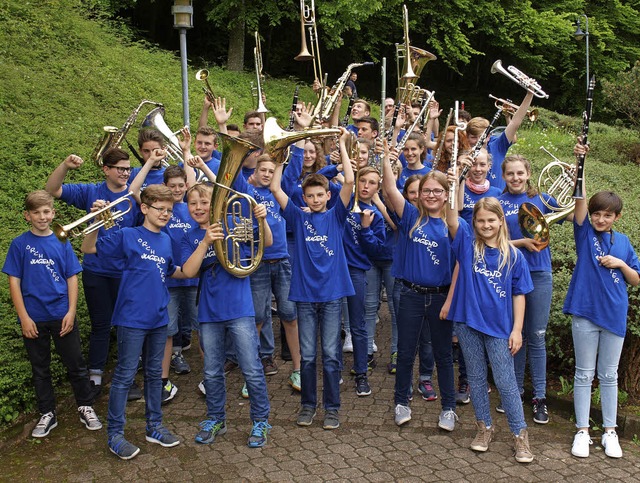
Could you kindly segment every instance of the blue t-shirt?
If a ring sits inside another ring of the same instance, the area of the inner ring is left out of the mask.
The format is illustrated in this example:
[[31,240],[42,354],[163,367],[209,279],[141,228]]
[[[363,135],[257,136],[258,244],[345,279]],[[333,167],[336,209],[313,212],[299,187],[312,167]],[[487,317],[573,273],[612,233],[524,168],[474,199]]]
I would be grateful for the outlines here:
[[450,285],[455,261],[451,247],[446,224],[443,219],[430,217],[422,220],[419,226],[413,229],[420,216],[418,209],[405,199],[404,211],[398,225],[399,233],[399,239],[398,244],[404,244],[404,259],[399,272],[398,277],[415,284],[427,287],[437,287]]
[[492,157],[492,163],[487,178],[490,182],[491,185],[496,187],[503,191],[506,185],[505,181],[502,177],[502,164],[509,148],[512,144],[508,139],[504,131],[497,137],[492,136],[487,144],[487,151]]
[[484,259],[474,260],[474,238],[471,228],[463,219],[459,218],[459,228],[452,242],[452,247],[459,264],[459,272],[448,318],[453,321],[465,323],[470,327],[484,334],[503,339],[508,339],[513,329],[513,296],[529,293],[534,289],[527,263],[518,250],[511,248],[510,262],[500,269],[500,252],[498,248],[485,247]]
[[168,309],[169,295],[165,279],[171,276],[177,268],[173,258],[171,239],[166,233],[153,232],[142,226],[125,228],[98,239],[96,244],[97,254],[99,258],[121,258],[125,264],[112,318],[112,325],[143,329],[153,329],[169,324]]
[[574,237],[576,245],[577,260],[563,308],[564,313],[585,318],[620,337],[625,337],[627,321],[628,297],[625,279],[620,269],[609,269],[599,264],[598,257],[610,255],[620,259],[636,272],[640,272],[640,262],[627,236],[616,231],[612,233],[595,231],[587,217],[582,225],[574,224]]
[[[171,238],[173,259],[175,264],[181,266],[186,259],[182,259],[181,247],[182,239],[187,231],[198,224],[192,219],[188,209],[187,203],[181,203],[174,203],[172,217],[162,231],[168,234]],[[198,286],[198,278],[181,279],[167,278],[167,287]]]
[[[556,201],[552,197],[545,193],[531,198],[525,193],[514,195],[507,191],[498,197],[503,209],[510,237],[513,241],[524,238],[518,222],[518,214],[520,206],[526,202],[531,203],[538,207],[543,214],[554,212],[542,202],[540,196],[543,196],[546,201],[553,206],[557,205]],[[519,250],[524,256],[528,263],[530,271],[540,271],[551,272],[551,258],[549,245],[539,252],[530,251],[523,247]]]
[[502,193],[502,191],[496,187],[490,186],[488,190],[485,193],[479,194],[472,192],[465,184],[464,189],[463,208],[458,215],[463,218],[468,224],[472,226],[473,209],[475,205],[481,198],[490,197],[494,197],[498,198]]
[[[128,191],[112,192],[107,186],[106,182],[92,184],[63,184],[60,199],[66,203],[89,213],[93,204],[97,200],[114,201],[126,195]],[[94,254],[85,254],[83,260],[83,269],[105,277],[119,278],[124,268],[122,259],[99,258]],[[131,196],[132,207],[129,212],[115,220],[115,225],[108,230],[99,228],[98,239],[108,234],[123,228],[135,226],[140,212],[139,207]],[[127,209],[128,203],[124,201],[111,207],[111,211],[116,210],[123,211]]]
[[[163,166],[157,169],[151,169],[147,175],[141,187],[142,192],[147,186],[155,184],[164,184],[164,172],[166,168]],[[134,167],[131,172],[129,179],[129,184],[131,184],[136,176],[141,171],[142,167]]]
[[426,174],[432,170],[432,166],[431,163],[423,162],[423,168],[416,170],[409,169],[408,167],[404,167],[401,172],[397,181],[397,185],[398,189],[402,192],[407,179],[413,175],[418,175],[422,176]]
[[292,278],[289,300],[296,302],[327,302],[355,294],[349,273],[342,239],[348,212],[341,200],[335,204],[333,208],[321,213],[306,213],[289,200],[283,214],[294,235],[295,241],[294,247],[295,251],[292,258]]
[[[343,235],[343,243],[348,265],[363,270],[369,270],[371,267],[370,257],[381,254],[385,247],[384,242],[385,231],[382,216],[378,209],[374,206],[363,202],[359,202],[359,206],[362,211],[366,210],[370,210],[374,212],[374,216],[370,227],[363,228],[361,222],[361,215],[353,212],[349,208],[349,211]],[[350,208],[353,206],[354,198],[352,195]]]
[[[228,273],[219,263],[212,245],[210,245],[202,262],[200,272],[200,290],[198,304],[198,323],[211,323],[227,321],[243,317],[254,317],[255,315],[249,277],[239,278]],[[184,235],[182,242],[183,259],[187,260],[205,237],[205,229],[196,226]]]
[[11,243],[2,269],[3,273],[20,279],[20,286],[23,299],[28,314],[34,322],[42,322],[60,320],[65,316],[69,309],[68,291],[67,280],[81,271],[79,262],[69,242],[61,243],[53,234],[46,236],[38,236],[29,231],[15,238]]

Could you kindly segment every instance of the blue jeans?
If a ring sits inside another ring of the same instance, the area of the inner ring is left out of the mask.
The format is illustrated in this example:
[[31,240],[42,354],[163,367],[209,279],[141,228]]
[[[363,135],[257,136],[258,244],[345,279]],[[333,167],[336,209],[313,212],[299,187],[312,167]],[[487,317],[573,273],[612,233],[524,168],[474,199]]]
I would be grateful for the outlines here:
[[323,377],[323,404],[325,410],[338,410],[340,406],[340,384],[342,361],[342,353],[340,316],[342,304],[342,298],[333,301],[321,303],[297,302],[298,318],[298,328],[301,356],[301,405],[315,408],[317,404],[317,369],[316,364],[318,340],[318,332],[321,338]]
[[200,323],[200,335],[204,352],[204,384],[206,391],[207,419],[216,420],[225,420],[226,390],[224,370],[225,354],[225,342],[227,338],[231,339],[236,350],[237,361],[239,365],[246,383],[250,402],[250,416],[252,421],[268,421],[270,406],[265,377],[258,353],[259,347],[258,335],[254,317],[242,317],[222,322],[206,323]]
[[144,376],[145,413],[148,428],[153,428],[162,424],[161,396],[162,392],[162,363],[167,336],[167,325],[153,329],[142,329],[120,326],[116,326],[118,350],[118,359],[113,375],[108,405],[108,414],[107,418],[108,426],[107,432],[109,437],[124,433],[126,418],[125,413],[128,393],[138,368],[139,357],[143,357]]
[[364,308],[366,289],[366,271],[350,266],[348,266],[350,277],[355,290],[355,295],[347,297],[350,327],[350,331],[352,338],[353,348],[354,370],[356,374],[367,374],[367,347],[368,335],[364,315]]
[[88,367],[91,373],[102,374],[106,365],[109,349],[112,316],[119,288],[120,278],[112,278],[96,274],[85,269],[82,274],[83,287],[91,324],[91,329],[89,343],[89,350]]
[[573,316],[572,321],[572,330],[575,354],[574,401],[574,408],[576,415],[576,428],[589,428],[589,416],[591,401],[591,385],[597,368],[600,391],[600,395],[603,418],[603,428],[615,428],[617,419],[617,402],[618,396],[617,371],[623,345],[624,339],[596,325],[587,319],[581,317]]
[[[365,321],[368,333],[368,354],[373,354],[373,346],[377,315],[380,304],[380,299],[382,284],[386,287],[387,295],[387,302],[391,318],[392,332],[392,341],[395,338],[396,343],[395,349],[392,342],[392,353],[397,350],[397,331],[393,301],[393,289],[395,280],[391,273],[392,261],[372,261],[372,268],[366,272],[367,286],[365,301]],[[395,337],[393,334],[395,330]]]
[[420,294],[402,285],[400,294],[398,326],[398,351],[395,393],[395,404],[408,405],[408,396],[410,392],[413,366],[420,339],[424,330],[430,331],[434,356],[438,371],[438,383],[441,393],[441,402],[443,410],[456,408],[452,354],[452,322],[447,320],[440,320],[439,315],[447,294]]
[[168,314],[170,322],[168,328],[168,336],[174,336],[173,343],[173,347],[181,347],[183,338],[190,340],[192,331],[198,329],[196,300],[197,290],[197,286],[180,286],[168,288],[170,298],[168,306]]
[[455,323],[456,330],[467,365],[467,373],[471,399],[477,421],[482,421],[487,426],[492,425],[489,397],[487,389],[487,366],[485,350],[491,364],[494,381],[498,389],[511,432],[517,435],[527,427],[524,418],[524,413],[515,375],[513,359],[508,346],[508,340],[492,337],[476,330],[463,323]]
[[530,373],[533,385],[533,398],[546,398],[546,331],[549,320],[552,295],[552,273],[543,271],[532,271],[531,276],[534,286],[534,290],[526,295],[526,306],[523,331],[523,346],[514,358],[516,376],[520,393],[524,393],[524,379],[527,351],[529,355],[529,363]]

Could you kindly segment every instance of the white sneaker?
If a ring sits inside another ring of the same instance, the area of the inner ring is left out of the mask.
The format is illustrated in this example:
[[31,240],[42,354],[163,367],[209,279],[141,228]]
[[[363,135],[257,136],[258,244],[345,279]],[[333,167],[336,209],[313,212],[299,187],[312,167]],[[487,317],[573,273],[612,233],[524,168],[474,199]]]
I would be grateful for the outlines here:
[[602,436],[601,444],[605,450],[605,454],[609,457],[614,458],[622,458],[622,450],[620,446],[617,434],[615,430],[610,430],[605,432]]
[[[577,456],[575,457],[585,458],[589,456],[590,445],[593,444],[588,432],[584,430],[580,430],[575,435],[571,451],[572,455]],[[617,437],[616,440],[617,443]]]
[[198,387],[198,388],[202,394],[202,395],[206,396],[206,390],[204,384],[204,380],[203,380],[199,382]]
[[377,353],[378,352],[378,348],[374,340],[372,346],[373,353]]
[[348,353],[352,353],[353,351],[353,346],[351,334],[348,332],[345,337],[343,347],[343,352]]
[[395,421],[396,425],[400,426],[406,423],[411,420],[411,409],[407,406],[397,404],[395,408]]

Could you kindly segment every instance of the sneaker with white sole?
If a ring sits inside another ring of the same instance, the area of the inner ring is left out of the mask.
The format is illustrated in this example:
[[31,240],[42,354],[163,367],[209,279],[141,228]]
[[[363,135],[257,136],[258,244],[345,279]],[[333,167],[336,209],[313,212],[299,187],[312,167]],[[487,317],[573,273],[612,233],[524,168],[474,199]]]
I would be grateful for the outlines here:
[[316,411],[314,407],[306,406],[302,406],[298,414],[296,425],[301,426],[310,426],[313,422],[313,420],[316,415]]
[[353,344],[351,335],[348,331],[347,333],[344,340],[343,348],[343,352],[348,353],[352,353],[353,351]]
[[458,417],[456,413],[451,409],[446,410],[442,410],[439,417],[438,427],[444,430],[449,431],[453,431],[455,428],[455,424],[457,420],[458,422]]
[[483,421],[476,421],[477,431],[476,435],[469,448],[478,452],[486,452],[488,448],[493,436],[494,430],[493,426],[487,428]]
[[170,402],[174,398],[178,391],[177,385],[172,384],[169,379],[162,389],[162,395],[161,404],[164,405]]
[[619,442],[617,434],[615,430],[607,430],[602,436],[601,443],[604,449],[607,456],[613,458],[621,458],[623,454]]
[[174,447],[180,443],[179,439],[174,435],[166,428],[162,425],[152,428],[147,427],[146,432],[146,441],[158,444],[164,447]]
[[191,369],[181,352],[177,352],[172,354],[170,366],[176,374],[181,375],[188,374],[191,370]]
[[204,380],[203,380],[199,382],[198,387],[198,388],[202,395],[206,396],[206,389],[204,384]]
[[31,436],[37,438],[41,438],[45,437],[49,434],[51,430],[57,427],[57,420],[55,412],[49,412],[42,415],[40,419],[32,431]]
[[301,391],[301,381],[300,370],[294,370],[289,377],[288,382],[291,387],[295,390],[299,392]]
[[241,397],[244,399],[249,399],[249,395],[247,385],[245,381],[241,390]]
[[410,407],[399,404],[395,405],[395,424],[399,426],[403,425],[411,420],[411,411]]
[[140,448],[127,441],[122,434],[118,434],[113,436],[108,439],[108,444],[109,450],[120,458],[124,460],[128,460],[133,458],[140,452]]
[[99,419],[94,410],[91,406],[79,406],[78,409],[80,420],[86,427],[90,431],[100,430],[103,426]]
[[529,463],[533,461],[534,457],[530,449],[528,438],[528,433],[527,429],[522,429],[519,435],[514,435],[514,456],[517,462],[522,463]]
[[587,458],[589,455],[590,447],[593,443],[588,432],[584,430],[580,430],[575,434],[571,450],[572,455],[581,458]]

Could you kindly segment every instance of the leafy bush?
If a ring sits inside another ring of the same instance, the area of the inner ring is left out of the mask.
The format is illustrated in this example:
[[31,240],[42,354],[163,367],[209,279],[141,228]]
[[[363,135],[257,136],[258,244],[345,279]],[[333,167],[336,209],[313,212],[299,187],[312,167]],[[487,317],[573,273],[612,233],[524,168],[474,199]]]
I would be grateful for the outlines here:
[[619,72],[615,80],[603,80],[603,95],[608,106],[618,114],[624,115],[635,127],[640,127],[640,59],[629,71],[623,72]]

